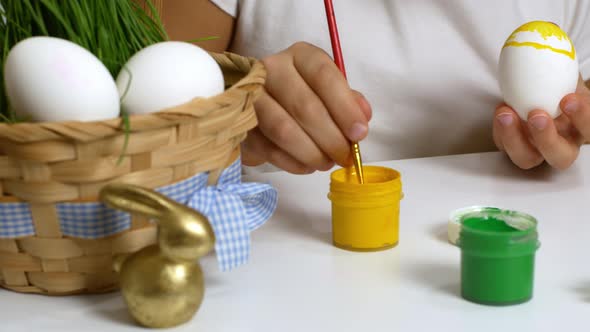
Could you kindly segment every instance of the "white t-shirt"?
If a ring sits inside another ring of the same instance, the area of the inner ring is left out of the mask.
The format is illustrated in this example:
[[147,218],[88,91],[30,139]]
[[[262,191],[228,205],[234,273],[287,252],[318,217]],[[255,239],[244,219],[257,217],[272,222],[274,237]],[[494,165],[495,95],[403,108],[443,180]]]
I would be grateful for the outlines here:
[[[360,145],[364,162],[495,150],[492,138],[493,112],[501,97],[496,74],[499,55],[504,42],[513,30],[527,21],[542,20],[554,22],[567,32],[575,45],[583,78],[590,78],[590,0],[499,0],[493,1],[463,0],[333,0],[349,85],[365,94],[374,109],[368,137]],[[278,52],[298,41],[307,41],[320,47],[332,54],[323,0],[213,0],[222,10],[237,18],[236,37],[230,50],[237,53],[260,58]]]

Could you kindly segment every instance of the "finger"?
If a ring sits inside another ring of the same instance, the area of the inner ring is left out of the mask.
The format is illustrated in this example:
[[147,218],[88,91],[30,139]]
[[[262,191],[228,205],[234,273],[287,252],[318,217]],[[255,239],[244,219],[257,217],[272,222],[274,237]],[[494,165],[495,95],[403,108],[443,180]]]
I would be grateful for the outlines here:
[[371,120],[372,116],[372,108],[370,104],[364,95],[360,92],[356,90],[352,90],[355,95],[356,100],[361,110],[365,116],[366,121],[368,122]]
[[590,96],[585,93],[577,93],[573,94],[570,94],[564,97],[561,102],[560,105],[562,112],[568,117],[572,124],[586,141],[590,141]]
[[496,128],[500,127],[494,123],[493,128],[493,140],[495,145],[499,151],[505,151],[505,149],[504,147],[501,139],[499,130]]
[[[265,64],[271,74],[267,77],[266,88],[276,104],[268,109],[282,109],[280,112],[264,113],[270,118],[278,117],[277,113],[285,116],[280,119],[285,126],[293,127],[297,126],[302,131],[297,136],[301,138],[304,132],[308,138],[299,143],[293,138],[285,137],[279,142],[270,137],[273,142],[302,162],[317,169],[324,169],[322,165],[317,164],[321,161],[325,166],[327,160],[332,160],[343,166],[347,164],[351,152],[349,142],[343,134],[318,96],[307,84],[294,67],[292,58],[283,56],[265,60]],[[311,151],[311,143],[318,147],[317,151]],[[269,135],[263,126],[261,126],[263,133]],[[324,156],[324,160],[320,160],[320,151]],[[290,122],[284,117],[291,116]],[[280,134],[272,136],[280,138]],[[293,144],[290,148],[287,144]],[[356,100],[352,101],[356,104]]]
[[[279,103],[265,92],[258,100],[255,105],[257,116],[259,123],[258,127],[261,133],[280,149],[290,155],[308,168],[315,170],[327,170],[334,166],[331,159],[326,156],[314,141],[301,127]],[[347,144],[342,137],[343,145]]]
[[566,139],[577,143],[577,145],[581,145],[584,141],[584,139],[580,133],[572,123],[570,119],[564,114],[561,115],[554,119],[553,121],[557,130],[558,134]]
[[255,128],[249,132],[247,139],[242,142],[242,161],[244,165],[251,166],[257,166],[265,162],[269,162],[279,168],[294,174],[308,174],[314,172],[279,148],[263,135],[258,128]]
[[558,169],[566,169],[574,162],[577,157],[579,152],[579,148],[578,144],[561,136],[558,132],[554,122],[546,112],[539,110],[529,112],[527,124],[532,138],[536,147],[548,164]]
[[511,160],[519,167],[525,169],[529,169],[539,165],[543,162],[543,157],[530,142],[526,134],[526,130],[517,114],[508,106],[502,105],[496,110],[495,115],[494,128],[500,144]]
[[[501,135],[501,130],[503,126],[503,122],[498,122],[497,113],[498,115],[497,111],[496,114],[495,120],[493,123],[493,133],[492,131],[494,144],[495,144],[499,151],[505,151],[502,140]],[[505,104],[501,104],[496,107],[496,111],[503,106],[507,107],[507,105]],[[510,119],[511,122],[514,119]]]
[[304,43],[299,43],[293,46],[294,58],[294,65],[297,70],[310,87],[319,97],[340,129],[349,140],[357,142],[365,138],[368,132],[368,124],[361,108],[356,101],[355,95],[349,86],[344,76],[329,56],[325,53],[316,51],[317,47]]

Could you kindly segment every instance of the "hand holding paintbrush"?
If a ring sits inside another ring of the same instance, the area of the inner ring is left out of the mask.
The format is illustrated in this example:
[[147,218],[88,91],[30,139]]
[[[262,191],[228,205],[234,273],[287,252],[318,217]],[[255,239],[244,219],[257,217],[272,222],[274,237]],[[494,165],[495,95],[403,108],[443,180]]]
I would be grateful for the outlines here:
[[262,58],[267,71],[265,92],[256,102],[257,127],[250,131],[242,146],[242,162],[248,166],[255,166],[267,162],[290,173],[303,174],[332,169],[335,164],[345,167],[352,165],[351,150],[351,142],[358,142],[366,137],[371,116],[371,106],[361,94],[351,88],[332,58],[321,48],[306,42],[298,42],[281,51]]

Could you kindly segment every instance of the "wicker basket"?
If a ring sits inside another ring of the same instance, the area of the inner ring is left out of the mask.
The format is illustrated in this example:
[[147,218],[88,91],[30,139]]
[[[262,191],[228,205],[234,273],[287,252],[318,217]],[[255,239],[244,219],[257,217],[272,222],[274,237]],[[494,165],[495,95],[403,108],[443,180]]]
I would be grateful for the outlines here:
[[[34,226],[34,236],[15,238],[0,238],[0,286],[19,292],[59,295],[110,291],[116,288],[116,276],[112,270],[112,259],[115,254],[134,252],[155,242],[156,229],[154,224],[137,217],[132,217],[130,229],[109,237],[94,240],[68,237],[63,235],[56,204],[66,202],[95,202],[102,187],[109,182],[121,182],[156,188],[175,183],[199,173],[209,172],[209,183],[215,183],[222,170],[239,158],[239,146],[248,131],[257,124],[253,106],[254,100],[262,90],[266,73],[262,64],[257,60],[229,53],[219,54],[211,53],[223,70],[227,88],[225,92],[212,98],[194,100],[186,104],[157,113],[132,116],[129,143],[122,163],[117,163],[123,149],[125,135],[120,119],[86,123],[42,123],[0,124],[0,204],[26,203]],[[0,215],[0,229],[8,222]]]

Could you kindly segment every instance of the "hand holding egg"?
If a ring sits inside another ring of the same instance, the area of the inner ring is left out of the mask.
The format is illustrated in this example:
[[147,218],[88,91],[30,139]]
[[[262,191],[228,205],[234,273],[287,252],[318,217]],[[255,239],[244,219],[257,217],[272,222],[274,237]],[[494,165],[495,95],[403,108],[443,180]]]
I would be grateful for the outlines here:
[[505,102],[496,109],[493,130],[494,141],[499,149],[506,152],[512,161],[518,166],[524,169],[535,167],[545,161],[554,168],[561,169],[568,168],[576,159],[583,140],[590,140],[590,92],[580,77],[574,44],[563,30],[553,22],[533,21],[520,26],[509,36],[501,51],[499,65],[499,83],[501,92]]

